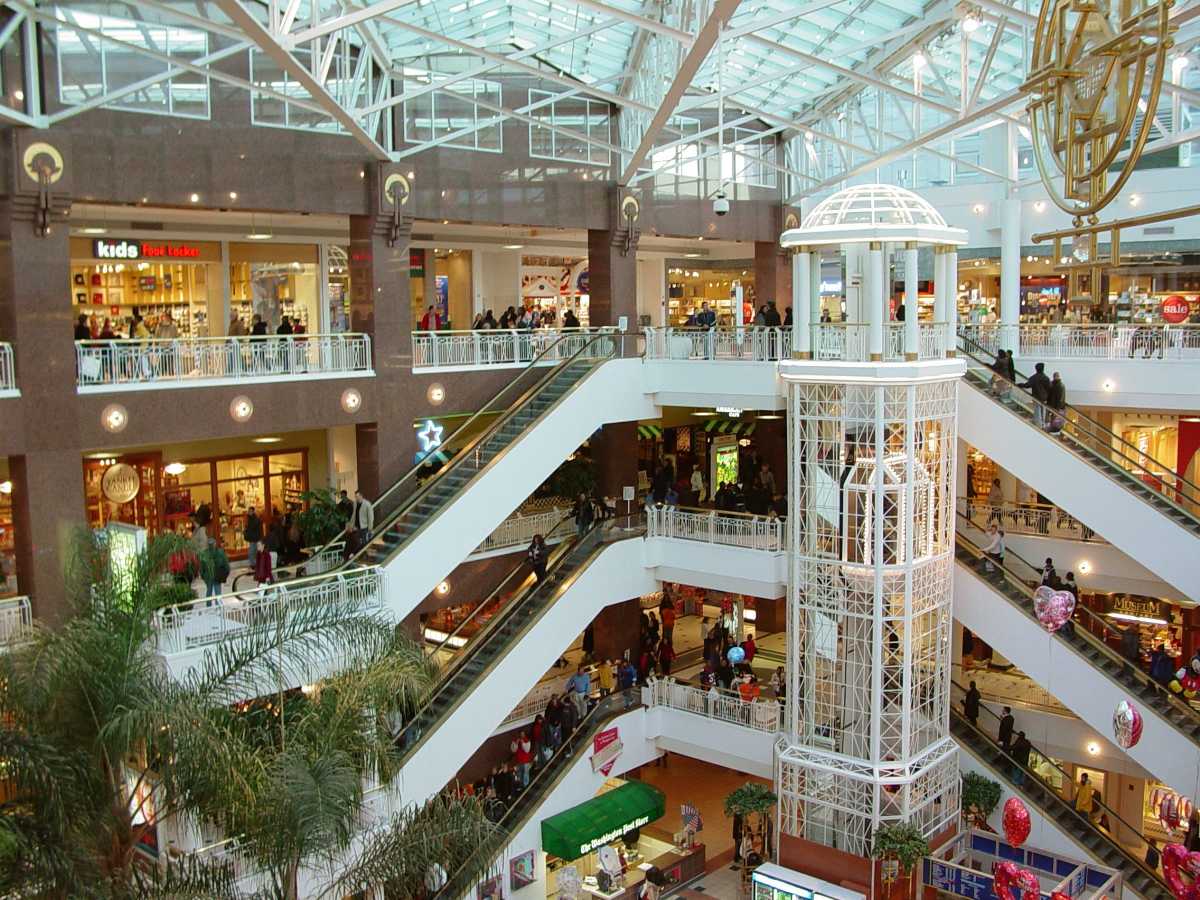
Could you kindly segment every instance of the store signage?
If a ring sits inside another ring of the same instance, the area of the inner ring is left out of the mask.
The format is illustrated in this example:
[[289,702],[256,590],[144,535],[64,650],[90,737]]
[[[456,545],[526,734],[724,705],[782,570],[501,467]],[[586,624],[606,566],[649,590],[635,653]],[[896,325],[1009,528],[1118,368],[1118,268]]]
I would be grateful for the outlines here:
[[1186,321],[1190,314],[1190,307],[1188,302],[1183,296],[1173,295],[1162,301],[1160,309],[1163,320],[1171,324],[1178,324]]
[[93,256],[97,259],[129,260],[138,259],[182,259],[199,258],[202,249],[197,245],[181,243],[138,241],[126,239],[95,239],[93,243]]
[[633,830],[649,824],[651,818],[647,815],[642,815],[622,826],[613,829],[603,835],[581,844],[578,855],[582,857],[586,855],[599,847],[604,846],[622,837],[629,832]]
[[1153,598],[1133,595],[1116,594],[1106,597],[1106,613],[1110,616],[1117,616],[1144,619],[1165,620],[1163,613],[1161,600]]
[[593,755],[591,759],[593,771],[598,772],[607,777],[611,772],[618,757],[623,749],[623,745],[619,738],[619,729],[615,727],[600,732],[595,736],[593,744]]
[[820,292],[824,294],[828,293],[833,294],[841,294],[843,289],[843,282],[840,280],[822,280],[820,283]]
[[722,406],[716,406],[716,412],[725,414],[731,418],[737,418],[741,416],[743,412],[743,409],[734,407]]
[[127,463],[118,463],[106,469],[102,477],[101,484],[102,493],[110,501],[119,504],[127,503],[134,499],[140,491],[140,478],[136,470]]

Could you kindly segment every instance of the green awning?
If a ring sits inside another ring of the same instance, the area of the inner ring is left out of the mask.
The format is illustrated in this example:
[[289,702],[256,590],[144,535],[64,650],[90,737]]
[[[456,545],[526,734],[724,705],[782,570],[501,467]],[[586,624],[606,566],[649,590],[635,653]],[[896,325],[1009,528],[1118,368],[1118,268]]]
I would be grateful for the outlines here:
[[637,781],[632,781],[541,822],[542,850],[567,861],[575,860],[604,845],[620,839],[626,833],[661,818],[665,813],[665,794],[653,786]]
[[655,439],[661,437],[663,432],[661,427],[651,424],[640,424],[636,427],[640,438]]
[[729,417],[708,419],[703,426],[705,431],[711,433],[749,436],[753,434],[757,424],[757,420],[743,421]]

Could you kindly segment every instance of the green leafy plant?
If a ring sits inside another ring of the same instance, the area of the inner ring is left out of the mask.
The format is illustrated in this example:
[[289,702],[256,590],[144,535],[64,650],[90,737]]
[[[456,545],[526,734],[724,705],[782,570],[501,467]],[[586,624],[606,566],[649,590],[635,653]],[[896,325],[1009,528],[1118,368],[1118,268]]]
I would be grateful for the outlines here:
[[582,493],[590,496],[594,491],[597,481],[595,463],[581,455],[563,462],[547,481],[547,486],[552,496],[575,499]]
[[[406,898],[421,894],[421,876],[432,862],[455,868],[495,832],[475,800],[445,800],[394,817],[388,824],[364,831],[364,784],[388,785],[397,777],[402,759],[391,734],[395,713],[423,703],[439,673],[417,643],[398,635],[393,624],[349,599],[292,600],[285,617],[213,647],[187,675],[173,678],[157,656],[154,611],[166,595],[180,541],[172,535],[154,539],[127,564],[116,564],[103,543],[87,530],[77,537],[68,577],[73,614],[54,631],[35,628],[31,639],[0,655],[0,749],[7,799],[0,807],[0,895],[103,900],[224,900],[241,896],[228,858],[164,855],[159,866],[140,866],[136,850],[158,825],[179,815],[217,824],[238,841],[238,856],[261,877],[256,899],[296,900],[301,869],[326,874],[317,894],[342,897],[345,875],[364,872],[362,864],[345,867],[352,844],[375,884]],[[298,689],[256,698],[256,686],[274,683],[280,671],[302,672],[336,657],[341,666],[308,695]]]
[[724,811],[727,816],[766,814],[776,803],[778,798],[768,787],[760,783],[748,782],[731,792],[724,800]]
[[345,521],[341,513],[337,508],[337,496],[332,489],[318,489],[304,492],[300,496],[306,506],[298,515],[298,523],[305,546],[311,547],[324,545],[341,534],[345,526]]
[[984,823],[999,804],[1002,794],[1000,783],[973,772],[967,772],[962,775],[961,805],[965,816],[974,816],[977,822]]
[[917,827],[909,823],[899,823],[878,828],[875,832],[871,855],[876,859],[897,859],[903,872],[909,873],[918,862],[930,853],[929,843]]
[[190,584],[171,581],[161,585],[151,591],[149,599],[149,603],[153,609],[160,609],[189,603],[196,599],[195,594]]

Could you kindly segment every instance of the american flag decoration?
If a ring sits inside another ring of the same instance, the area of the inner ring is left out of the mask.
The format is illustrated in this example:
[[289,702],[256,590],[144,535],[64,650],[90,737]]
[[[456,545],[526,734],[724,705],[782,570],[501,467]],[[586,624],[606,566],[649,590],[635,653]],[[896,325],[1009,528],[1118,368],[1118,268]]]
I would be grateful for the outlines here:
[[701,816],[697,808],[687,802],[681,805],[681,816],[684,829],[692,833],[702,832],[703,824]]

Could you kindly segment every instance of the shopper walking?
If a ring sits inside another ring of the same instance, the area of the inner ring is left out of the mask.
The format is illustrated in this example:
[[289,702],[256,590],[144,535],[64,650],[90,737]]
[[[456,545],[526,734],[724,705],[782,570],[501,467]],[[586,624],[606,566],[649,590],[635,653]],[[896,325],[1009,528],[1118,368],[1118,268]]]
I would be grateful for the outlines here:
[[631,708],[633,704],[633,698],[634,686],[637,680],[637,671],[628,659],[622,661],[618,670],[618,686],[624,697],[624,708],[627,709]]
[[660,674],[664,677],[670,677],[672,665],[677,655],[668,640],[664,637],[658,648],[658,658]]
[[673,632],[676,620],[676,612],[672,601],[665,598],[660,611],[662,626],[662,641],[667,644],[673,646]]
[[988,501],[989,499],[990,509],[988,523],[998,523],[1002,521],[1003,493],[1000,478],[994,478],[989,490]]
[[587,712],[588,699],[590,692],[590,675],[581,664],[568,682],[568,689],[579,719],[585,718]]
[[509,745],[517,781],[521,788],[528,787],[531,766],[533,757],[532,752],[532,744],[525,731],[522,730],[517,737]]
[[1056,433],[1062,430],[1065,425],[1067,404],[1065,386],[1059,372],[1054,372],[1050,384],[1047,403],[1052,412],[1052,417],[1047,426],[1047,430]]
[[251,570],[255,569],[258,546],[263,537],[262,523],[253,507],[247,511],[245,524],[243,530],[243,537],[247,545],[247,561]]
[[527,551],[527,560],[536,577],[538,583],[545,579],[546,574],[548,550],[544,538],[541,534],[535,534]]
[[597,679],[599,687],[599,693],[601,697],[605,697],[609,695],[613,692],[616,682],[616,676],[614,664],[611,659],[606,659],[601,662],[597,669]]
[[1010,707],[1006,705],[1003,709],[1003,714],[1000,720],[998,732],[998,741],[1001,747],[1006,753],[1010,751],[1010,746],[1013,737],[1015,721]]
[[1080,781],[1076,791],[1074,802],[1074,810],[1085,815],[1092,821],[1098,816],[1099,810],[1095,788],[1090,784],[1088,773],[1084,772],[1080,776]]
[[1014,783],[1018,786],[1023,785],[1025,780],[1025,771],[1028,767],[1032,746],[1023,731],[1019,731],[1013,743],[1009,754],[1014,763],[1013,777]]
[[1050,396],[1051,380],[1045,374],[1045,364],[1040,362],[1035,365],[1035,373],[1026,381],[1017,386],[1028,390],[1036,402],[1034,412],[1036,425],[1040,428],[1045,428],[1048,422],[1046,406]]
[[998,567],[1003,567],[1005,551],[1004,541],[1005,533],[994,522],[989,525],[986,533],[987,541],[982,549],[984,553],[984,568],[986,572],[992,572]]
[[433,305],[429,305],[419,322],[420,331],[435,331],[441,328],[441,318]]
[[574,506],[573,512],[577,533],[577,537],[581,538],[592,526],[595,517],[593,505],[586,494],[581,492],[578,496]]

